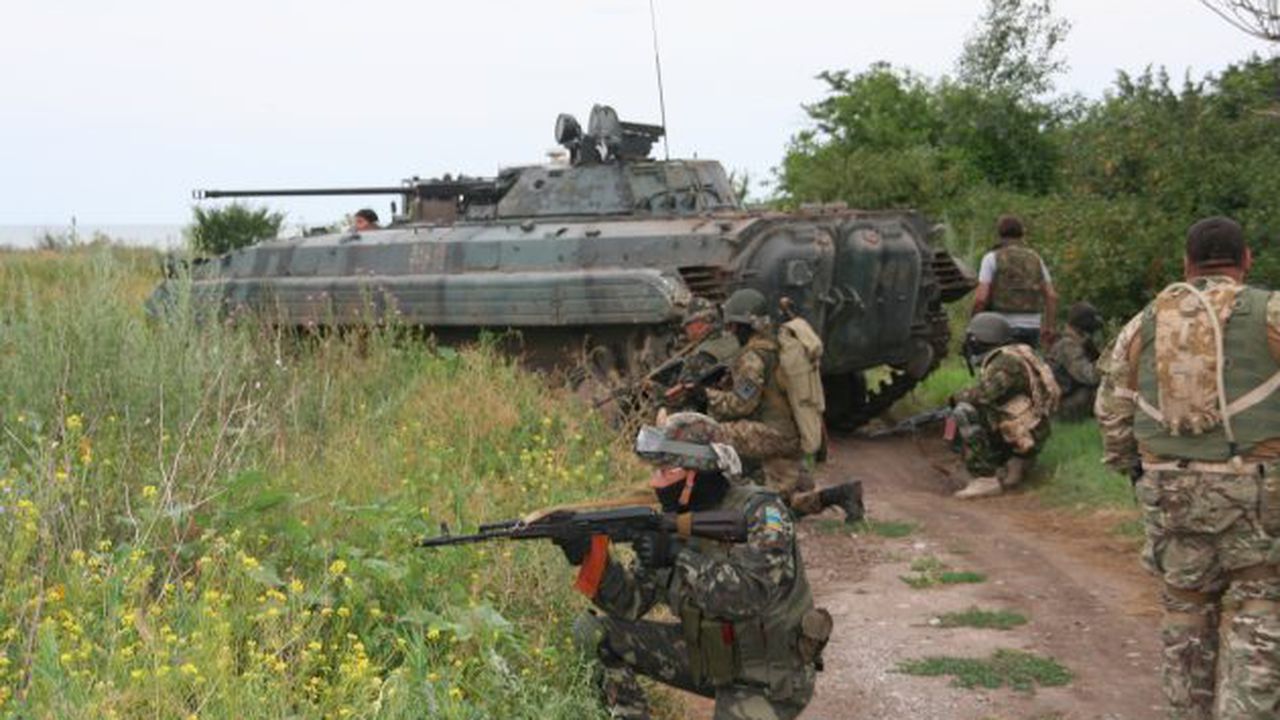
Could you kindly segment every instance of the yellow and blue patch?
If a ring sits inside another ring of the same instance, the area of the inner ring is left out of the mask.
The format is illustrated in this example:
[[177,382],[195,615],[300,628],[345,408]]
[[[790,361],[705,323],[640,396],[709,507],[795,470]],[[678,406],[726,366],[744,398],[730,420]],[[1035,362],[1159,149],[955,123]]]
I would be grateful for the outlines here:
[[765,507],[763,516],[764,524],[764,530],[781,532],[784,531],[785,527],[782,513],[777,507]]

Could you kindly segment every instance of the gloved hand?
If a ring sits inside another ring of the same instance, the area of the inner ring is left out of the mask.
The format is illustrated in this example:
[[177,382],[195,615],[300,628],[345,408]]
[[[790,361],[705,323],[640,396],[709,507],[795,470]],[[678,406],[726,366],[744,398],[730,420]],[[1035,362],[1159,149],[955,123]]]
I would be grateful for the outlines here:
[[676,556],[684,545],[669,533],[654,531],[639,536],[633,543],[633,548],[641,565],[648,568],[655,569],[672,566]]
[[575,566],[580,566],[584,561],[591,547],[591,537],[587,535],[574,535],[569,537],[552,539],[554,543],[560,548],[569,564]]

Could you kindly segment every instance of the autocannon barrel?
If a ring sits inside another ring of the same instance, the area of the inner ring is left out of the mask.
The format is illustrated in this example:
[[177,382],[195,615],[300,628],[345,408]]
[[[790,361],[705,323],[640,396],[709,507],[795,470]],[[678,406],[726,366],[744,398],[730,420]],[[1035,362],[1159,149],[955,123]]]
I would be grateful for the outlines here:
[[243,197],[324,196],[385,195],[399,195],[415,193],[415,188],[411,186],[384,187],[318,188],[273,189],[227,190],[196,189],[192,193],[194,199],[234,198]]

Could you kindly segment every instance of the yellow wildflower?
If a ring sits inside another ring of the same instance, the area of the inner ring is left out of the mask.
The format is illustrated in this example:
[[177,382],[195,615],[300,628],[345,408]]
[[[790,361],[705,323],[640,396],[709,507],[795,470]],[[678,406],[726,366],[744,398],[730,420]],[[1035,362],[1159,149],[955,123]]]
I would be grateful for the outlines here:
[[147,485],[142,488],[142,497],[145,499],[150,499],[155,497],[158,493],[158,489],[153,485]]
[[295,594],[299,594],[303,592],[305,588],[301,580],[295,578],[290,582],[289,587],[290,591]]
[[65,420],[66,428],[73,431],[77,431],[82,428],[83,422],[82,417],[78,414],[71,414]]
[[427,636],[428,639],[433,641],[439,639],[441,633],[439,629],[435,627],[431,627],[428,631]]
[[342,575],[347,568],[347,563],[343,560],[339,558],[334,560],[330,565],[328,569],[329,573],[336,576]]
[[449,690],[449,695],[452,699],[456,700],[460,700],[464,695],[463,690],[455,686]]

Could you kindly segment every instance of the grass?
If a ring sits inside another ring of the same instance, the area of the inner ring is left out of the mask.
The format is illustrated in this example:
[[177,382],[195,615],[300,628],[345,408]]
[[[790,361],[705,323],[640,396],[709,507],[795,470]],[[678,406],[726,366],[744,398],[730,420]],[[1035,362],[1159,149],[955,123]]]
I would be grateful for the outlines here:
[[394,329],[347,337],[298,338],[261,327],[196,322],[184,302],[164,324],[147,320],[141,302],[158,277],[155,253],[96,247],[64,252],[0,252],[0,545],[0,716],[78,717],[89,707],[100,718],[601,717],[587,667],[568,644],[567,622],[583,605],[570,589],[572,575],[555,548],[540,542],[419,550],[412,543],[445,521],[458,530],[546,505],[599,496],[640,475],[609,430],[486,347],[453,350],[402,340]]
[[1028,622],[1026,616],[1016,612],[1005,610],[985,610],[972,607],[962,611],[945,613],[937,617],[938,627],[947,628],[955,628],[966,627],[970,628],[1007,630],[1024,625]]
[[906,537],[915,532],[918,528],[917,524],[903,521],[891,521],[863,520],[852,526],[840,520],[825,518],[814,521],[813,526],[817,533],[825,535],[844,534],[851,532],[869,533],[881,537],[891,539],[898,539]]
[[966,688],[980,688],[995,689],[1005,686],[1024,692],[1031,692],[1037,687],[1055,687],[1067,685],[1073,678],[1072,672],[1051,658],[1043,658],[1027,652],[1012,650],[997,650],[989,658],[980,659],[937,656],[900,663],[897,670],[906,674],[930,677],[951,676],[953,685]]
[[912,574],[900,576],[900,579],[914,589],[924,589],[941,585],[964,584],[973,584],[985,582],[986,576],[980,573],[968,571],[953,571],[944,563],[933,555],[915,559],[910,566]]

